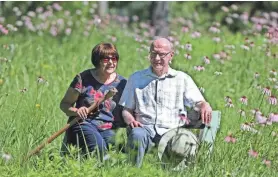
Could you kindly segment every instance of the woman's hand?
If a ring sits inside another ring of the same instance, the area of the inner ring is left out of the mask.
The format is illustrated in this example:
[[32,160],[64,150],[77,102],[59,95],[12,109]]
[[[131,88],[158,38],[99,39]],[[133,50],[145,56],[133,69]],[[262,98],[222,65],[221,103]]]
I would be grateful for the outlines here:
[[79,117],[83,119],[86,119],[88,114],[89,113],[88,108],[83,106],[84,107],[80,107],[80,108],[76,110],[76,112]]

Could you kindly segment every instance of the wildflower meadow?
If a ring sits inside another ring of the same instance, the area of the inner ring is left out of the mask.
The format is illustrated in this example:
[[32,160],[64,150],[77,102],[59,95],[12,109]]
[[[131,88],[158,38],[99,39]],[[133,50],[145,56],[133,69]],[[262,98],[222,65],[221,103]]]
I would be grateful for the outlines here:
[[[278,108],[277,104],[278,90],[278,13],[273,11],[269,12],[262,12],[251,16],[237,5],[223,6],[219,9],[226,22],[218,20],[216,16],[209,21],[205,21],[205,15],[197,11],[190,16],[172,15],[169,21],[170,33],[168,37],[174,44],[175,54],[171,67],[188,73],[194,80],[213,109],[221,111],[221,125],[217,135],[212,153],[208,153],[206,145],[201,146],[194,161],[184,171],[176,171],[162,168],[155,150],[147,154],[142,168],[138,169],[129,164],[127,154],[114,146],[109,153],[112,158],[104,163],[100,162],[94,157],[85,160],[80,158],[74,147],[70,148],[72,155],[67,157],[60,157],[60,150],[63,134],[49,144],[38,154],[27,160],[25,158],[29,152],[66,124],[68,118],[59,108],[60,102],[71,81],[77,73],[92,67],[90,59],[92,47],[102,41],[112,42],[117,46],[120,56],[117,72],[127,78],[134,72],[148,67],[149,47],[154,35],[153,29],[147,21],[140,21],[137,16],[123,16],[111,14],[101,18],[96,14],[98,6],[96,2],[54,2],[50,5],[38,7],[33,11],[21,12],[20,8],[13,4],[13,16],[7,18],[0,16],[0,111],[1,115],[0,134],[0,176],[182,176],[278,176]],[[126,143],[126,133],[124,129],[118,129],[116,138],[117,144]],[[239,25],[243,28],[236,32],[232,32],[228,29],[235,24]],[[67,3],[75,4],[72,9],[67,9]],[[173,3],[172,8],[178,6]]]

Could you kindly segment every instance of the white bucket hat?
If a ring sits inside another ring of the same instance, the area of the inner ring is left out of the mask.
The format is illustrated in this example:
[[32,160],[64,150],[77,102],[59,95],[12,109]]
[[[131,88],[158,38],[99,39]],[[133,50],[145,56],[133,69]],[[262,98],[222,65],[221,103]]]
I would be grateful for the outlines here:
[[177,169],[184,169],[193,157],[194,158],[197,152],[198,146],[198,138],[190,131],[184,128],[176,128],[171,130],[170,130],[163,135],[158,145],[158,154],[159,158],[163,165],[168,165]]

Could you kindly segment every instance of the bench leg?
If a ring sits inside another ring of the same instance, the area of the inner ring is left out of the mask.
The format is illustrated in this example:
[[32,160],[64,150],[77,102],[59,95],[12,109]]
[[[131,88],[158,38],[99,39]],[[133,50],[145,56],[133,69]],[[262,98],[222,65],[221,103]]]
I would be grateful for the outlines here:
[[212,118],[210,126],[206,126],[204,129],[200,131],[199,138],[200,142],[205,142],[209,144],[210,146],[209,150],[211,153],[213,149],[213,145],[216,137],[217,132],[220,127],[221,113],[220,111],[212,111]]

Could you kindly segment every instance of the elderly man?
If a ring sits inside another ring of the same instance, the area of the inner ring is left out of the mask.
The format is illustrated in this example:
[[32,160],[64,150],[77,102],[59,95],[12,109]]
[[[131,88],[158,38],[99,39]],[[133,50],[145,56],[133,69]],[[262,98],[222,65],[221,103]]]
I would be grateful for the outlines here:
[[138,71],[131,75],[124,90],[119,104],[125,107],[122,114],[127,125],[129,125],[127,129],[128,137],[128,147],[136,153],[130,153],[131,160],[135,163],[137,167],[141,167],[145,153],[154,143],[157,144],[163,134],[172,129],[188,123],[187,119],[181,119],[180,114],[181,111],[186,111],[186,108],[192,108],[200,110],[201,120],[203,124],[209,124],[211,120],[211,114],[212,110],[209,104],[205,100],[198,88],[190,76],[180,71],[174,70],[169,65],[174,57],[173,44],[165,38],[158,38],[152,42],[150,49],[150,67],[144,70]]

